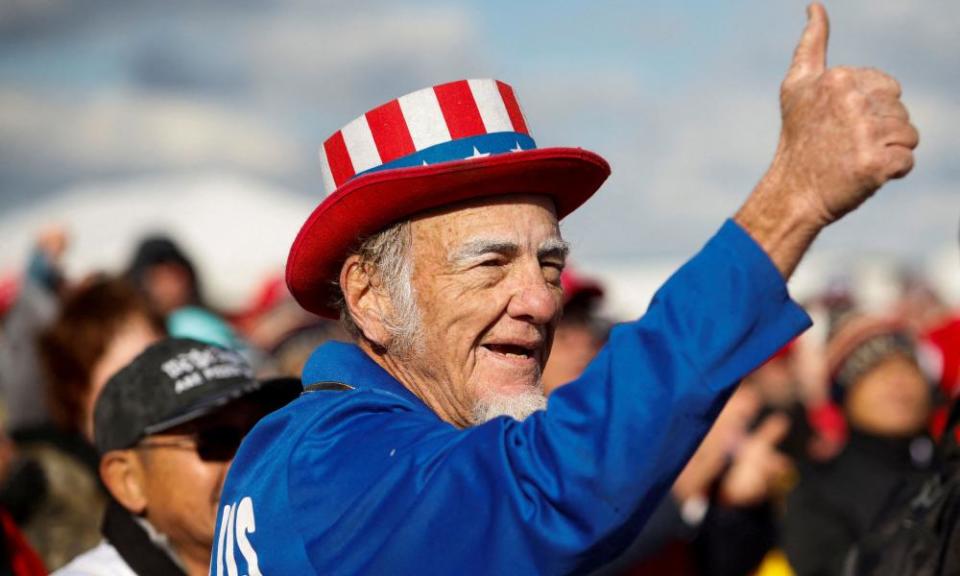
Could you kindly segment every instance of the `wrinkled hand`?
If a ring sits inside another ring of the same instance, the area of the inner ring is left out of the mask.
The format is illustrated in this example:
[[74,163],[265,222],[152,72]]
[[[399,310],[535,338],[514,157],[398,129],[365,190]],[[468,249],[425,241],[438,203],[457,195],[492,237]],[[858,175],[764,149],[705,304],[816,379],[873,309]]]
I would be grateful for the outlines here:
[[782,133],[772,172],[781,176],[786,191],[799,196],[809,207],[810,215],[826,226],[858,206],[888,180],[906,175],[914,165],[913,149],[918,145],[918,131],[910,124],[908,111],[900,100],[901,90],[899,83],[889,75],[873,68],[826,67],[829,22],[824,7],[817,3],[808,6],[808,21],[781,89]]
[[860,205],[888,180],[906,175],[914,165],[913,150],[918,145],[918,133],[910,123],[907,110],[900,100],[900,86],[893,78],[875,69],[842,67],[826,68],[826,59],[829,25],[825,9],[818,2],[808,6],[808,21],[781,88],[782,129],[776,154],[769,169],[735,217],[736,221],[751,235],[771,258],[784,277],[789,277],[821,229]]

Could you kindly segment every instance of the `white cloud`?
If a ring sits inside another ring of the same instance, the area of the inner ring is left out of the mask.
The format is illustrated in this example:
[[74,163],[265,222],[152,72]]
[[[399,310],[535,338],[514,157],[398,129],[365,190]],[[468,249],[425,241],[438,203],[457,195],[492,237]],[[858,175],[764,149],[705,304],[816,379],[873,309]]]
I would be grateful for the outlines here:
[[302,154],[290,137],[238,112],[224,107],[176,97],[132,92],[105,94],[79,100],[54,99],[37,94],[7,89],[0,91],[0,139],[15,144],[18,153],[41,158],[55,167],[69,166],[79,170],[102,170],[130,168],[176,169],[218,164],[243,166],[255,171],[270,174],[283,174],[291,171]]
[[[316,98],[310,105],[318,108],[317,113],[357,115],[386,100],[431,84],[460,78],[479,68],[484,56],[477,39],[474,16],[461,6],[453,5],[434,6],[428,9],[386,2],[375,2],[345,9],[329,7],[316,11],[281,13],[256,26],[258,31],[238,44],[248,60],[255,90],[266,98],[286,99],[295,94]],[[341,119],[345,124],[353,117]]]
[[900,44],[897,49],[915,53],[919,50],[936,53],[950,46],[955,50],[960,39],[960,29],[957,25],[960,20],[960,4],[950,0],[928,0],[922,3],[903,2],[902,0],[861,0],[840,13],[845,16],[859,20],[862,24],[854,29],[876,41],[884,42],[893,34],[902,34],[910,40],[910,45],[906,46]]

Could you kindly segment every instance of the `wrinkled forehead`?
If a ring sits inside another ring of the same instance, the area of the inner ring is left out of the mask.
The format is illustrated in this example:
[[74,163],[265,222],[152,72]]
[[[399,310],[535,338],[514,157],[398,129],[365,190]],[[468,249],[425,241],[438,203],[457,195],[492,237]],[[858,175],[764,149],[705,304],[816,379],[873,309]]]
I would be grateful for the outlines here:
[[489,241],[508,242],[522,249],[540,249],[544,244],[555,243],[562,240],[553,200],[549,196],[519,194],[485,199],[473,200],[423,214],[413,219],[411,223],[415,246],[440,250],[448,254],[461,249],[466,245]]

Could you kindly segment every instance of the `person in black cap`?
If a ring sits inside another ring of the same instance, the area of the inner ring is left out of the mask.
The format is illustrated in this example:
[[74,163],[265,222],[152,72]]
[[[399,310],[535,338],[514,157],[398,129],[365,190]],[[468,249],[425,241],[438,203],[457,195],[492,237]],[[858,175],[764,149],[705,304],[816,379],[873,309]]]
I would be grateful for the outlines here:
[[199,277],[193,264],[178,244],[168,237],[163,235],[145,237],[137,247],[127,273],[130,279],[146,297],[157,313],[164,317],[177,309],[187,306],[204,306]]
[[108,381],[96,403],[94,415],[94,441],[100,454],[99,473],[112,498],[103,521],[104,540],[95,548],[79,556],[55,574],[65,576],[85,574],[130,575],[207,574],[220,488],[235,452],[246,432],[262,417],[298,396],[301,389],[297,379],[256,380],[248,363],[236,352],[190,339],[166,339],[152,345]]

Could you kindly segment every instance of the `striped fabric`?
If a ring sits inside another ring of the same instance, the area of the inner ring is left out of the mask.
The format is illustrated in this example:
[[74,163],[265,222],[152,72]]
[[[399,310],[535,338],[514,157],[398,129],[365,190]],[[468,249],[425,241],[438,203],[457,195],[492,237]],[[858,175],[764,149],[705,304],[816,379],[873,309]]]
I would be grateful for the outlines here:
[[325,190],[330,194],[356,175],[379,170],[432,164],[532,149],[536,148],[512,88],[503,82],[491,79],[472,79],[457,81],[413,92],[372,110],[352,121],[325,141],[320,150],[321,168]]

